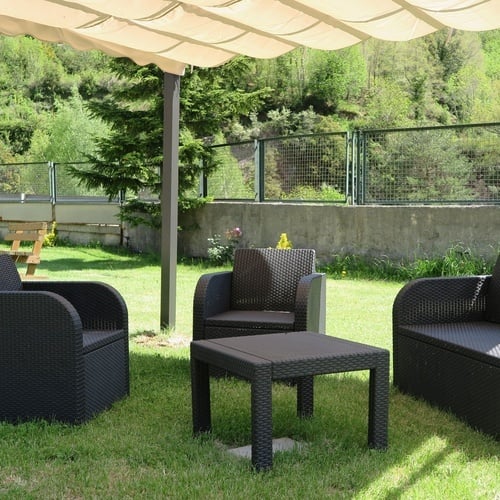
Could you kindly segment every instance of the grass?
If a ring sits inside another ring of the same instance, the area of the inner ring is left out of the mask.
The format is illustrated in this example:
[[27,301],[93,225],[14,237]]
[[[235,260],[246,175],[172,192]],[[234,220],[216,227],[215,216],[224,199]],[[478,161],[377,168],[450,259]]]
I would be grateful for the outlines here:
[[[177,284],[177,325],[175,331],[159,332],[159,296],[160,270],[158,257],[102,249],[54,247],[44,249],[37,274],[52,279],[84,279],[105,281],[115,286],[124,296],[129,308],[131,341],[131,395],[85,425],[70,426],[57,423],[35,422],[16,425],[0,423],[0,499],[83,499],[132,498],[214,499],[335,498],[378,499],[500,499],[500,443],[471,429],[452,416],[392,390],[390,406],[389,449],[385,452],[370,450],[366,447],[367,393],[367,373],[363,372],[316,377],[315,417],[306,421],[295,418],[295,395],[292,388],[277,384],[273,389],[273,436],[287,436],[308,444],[300,450],[276,454],[272,471],[261,474],[253,472],[247,460],[235,458],[224,450],[250,443],[250,394],[248,385],[242,381],[222,380],[212,382],[213,434],[197,439],[192,438],[188,343],[191,335],[192,296],[198,276],[213,269],[200,264],[179,264]],[[327,330],[330,334],[391,349],[391,305],[401,282],[356,279],[327,279]]]
[[[470,249],[460,244],[457,244],[449,248],[445,254],[437,257],[422,257],[411,260],[404,260],[398,261],[384,256],[373,258],[353,254],[338,255],[330,262],[325,264],[323,270],[331,276],[343,276],[360,277],[373,279],[399,281],[401,282],[423,277],[444,276],[474,275],[491,273],[494,263],[489,261],[482,256],[475,255]],[[500,250],[498,248],[493,254],[498,254]]]

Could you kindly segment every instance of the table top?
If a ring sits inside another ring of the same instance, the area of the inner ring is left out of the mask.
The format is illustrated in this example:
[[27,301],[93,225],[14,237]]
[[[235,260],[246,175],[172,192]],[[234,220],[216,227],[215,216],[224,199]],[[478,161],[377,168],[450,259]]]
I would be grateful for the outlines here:
[[349,357],[355,355],[366,355],[389,352],[384,349],[368,345],[313,332],[290,332],[271,334],[244,336],[193,341],[192,346],[219,352],[236,357],[249,357],[273,363],[286,362],[292,362],[296,360],[340,358],[344,356]]

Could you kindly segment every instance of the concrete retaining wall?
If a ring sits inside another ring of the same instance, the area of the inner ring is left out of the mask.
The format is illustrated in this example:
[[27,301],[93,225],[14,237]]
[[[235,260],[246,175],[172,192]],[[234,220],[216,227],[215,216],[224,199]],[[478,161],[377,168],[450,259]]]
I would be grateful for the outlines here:
[[[320,260],[327,263],[336,254],[357,254],[375,257],[386,256],[392,259],[412,259],[442,255],[453,245],[460,244],[492,261],[500,250],[500,206],[343,206],[318,204],[214,202],[178,219],[182,229],[179,233],[178,242],[179,255],[194,257],[207,257],[208,239],[218,233],[225,243],[225,231],[239,226],[243,232],[243,245],[258,247],[275,247],[281,233],[285,231],[296,248],[314,247]],[[101,205],[77,204],[55,206],[58,235],[80,245],[98,241],[106,245],[124,245],[141,252],[160,252],[160,233],[145,227],[133,228],[119,225],[117,205],[105,203]],[[53,208],[50,204],[34,203],[0,204],[0,236],[3,236],[8,220],[52,220]]]
[[463,244],[479,255],[493,259],[500,250],[500,206],[337,206],[320,204],[248,203],[216,202],[207,205],[188,216],[180,217],[179,223],[185,228],[179,235],[179,253],[191,256],[206,256],[208,245],[207,239],[215,234],[224,235],[226,230],[236,227],[242,228],[245,245],[259,247],[275,246],[282,232],[286,232],[295,247],[315,247],[319,260],[328,261],[333,255],[350,253],[371,256],[387,256],[394,259],[405,258],[412,260],[417,257],[442,255],[454,244]]

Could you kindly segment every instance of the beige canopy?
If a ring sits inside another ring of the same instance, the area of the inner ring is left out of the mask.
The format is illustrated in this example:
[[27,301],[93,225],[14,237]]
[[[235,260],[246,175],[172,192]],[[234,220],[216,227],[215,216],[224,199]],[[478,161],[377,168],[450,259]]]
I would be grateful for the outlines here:
[[5,0],[0,2],[0,32],[9,35],[29,34],[41,40],[67,43],[77,49],[99,49],[111,55],[129,57],[139,64],[155,63],[167,73],[181,75],[187,65],[210,67],[220,65],[239,54],[260,58],[274,58],[299,46],[330,50],[351,46],[370,37],[386,40],[403,41],[426,35],[445,26],[471,31],[484,31],[500,27],[500,0],[209,0],[186,0],[182,1],[152,0]]

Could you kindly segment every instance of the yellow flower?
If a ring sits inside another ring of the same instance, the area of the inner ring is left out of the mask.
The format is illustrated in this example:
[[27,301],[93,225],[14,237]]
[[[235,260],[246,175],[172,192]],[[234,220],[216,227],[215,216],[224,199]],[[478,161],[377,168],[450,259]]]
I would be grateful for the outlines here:
[[276,248],[279,249],[291,249],[292,247],[292,243],[288,238],[286,233],[281,233],[280,238],[277,244]]

